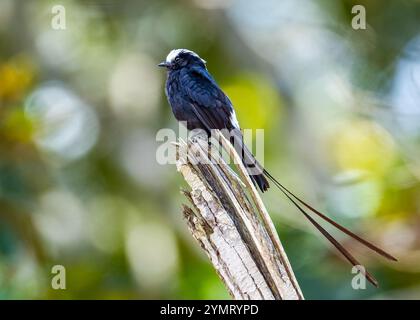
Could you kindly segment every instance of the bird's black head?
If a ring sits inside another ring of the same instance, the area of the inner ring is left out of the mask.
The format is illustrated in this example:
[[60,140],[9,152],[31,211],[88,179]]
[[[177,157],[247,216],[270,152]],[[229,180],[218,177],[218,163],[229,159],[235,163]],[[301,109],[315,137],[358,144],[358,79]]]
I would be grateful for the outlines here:
[[188,66],[192,66],[197,65],[205,68],[206,61],[200,58],[195,52],[185,49],[174,49],[167,56],[165,61],[161,62],[158,66],[165,67],[169,70],[175,70],[183,68]]

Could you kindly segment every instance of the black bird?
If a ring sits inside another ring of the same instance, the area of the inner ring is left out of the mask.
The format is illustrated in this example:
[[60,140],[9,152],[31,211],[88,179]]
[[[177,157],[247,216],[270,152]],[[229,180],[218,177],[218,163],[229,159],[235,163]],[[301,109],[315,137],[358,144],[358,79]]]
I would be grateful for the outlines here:
[[[201,58],[195,52],[185,49],[175,49],[170,52],[164,61],[157,65],[168,70],[165,91],[168,101],[177,120],[186,122],[188,130],[199,129],[204,130],[210,135],[212,129],[227,130],[231,132],[230,139],[241,157],[251,179],[259,188],[263,192],[269,188],[268,178],[297,208],[344,256],[353,266],[360,264],[347,250],[316,221],[307,212],[304,208],[308,209],[325,221],[379,254],[391,260],[398,260],[376,246],[360,237],[331,219],[296,196],[285,187],[264,168],[258,162],[249,150],[242,142],[242,135],[232,103],[219,87],[206,68],[206,61]],[[373,285],[378,286],[377,281],[365,270],[364,275]]]

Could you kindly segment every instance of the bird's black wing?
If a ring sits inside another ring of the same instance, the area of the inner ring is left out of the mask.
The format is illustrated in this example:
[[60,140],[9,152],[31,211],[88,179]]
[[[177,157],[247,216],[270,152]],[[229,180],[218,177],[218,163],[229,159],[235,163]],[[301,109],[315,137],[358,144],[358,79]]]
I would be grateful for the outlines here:
[[[264,169],[258,162],[243,141],[243,136],[238,124],[236,118],[231,102],[218,86],[214,80],[206,70],[194,68],[187,71],[181,78],[181,85],[187,93],[193,111],[207,132],[211,132],[211,129],[228,129],[228,132],[222,131],[226,138],[231,141],[238,153],[241,157],[246,168],[251,176],[255,176],[262,175]],[[264,180],[264,184],[261,191],[267,190],[269,186],[268,181]]]
[[186,92],[192,110],[200,122],[207,133],[211,133],[211,129],[219,129],[224,136],[230,141],[239,155],[253,182],[257,184],[262,192],[266,191],[269,187],[269,184],[263,173],[264,168],[260,165],[250,150],[248,149],[243,140],[243,135],[237,122],[235,113],[231,102],[218,86],[207,70],[200,68],[193,68],[188,70],[185,74],[181,76],[181,86]]
[[180,78],[181,86],[189,100],[194,112],[207,131],[214,129],[231,129],[235,127],[232,121],[233,108],[231,103],[227,96],[221,91],[212,77],[208,73],[205,69],[193,68],[182,74]]

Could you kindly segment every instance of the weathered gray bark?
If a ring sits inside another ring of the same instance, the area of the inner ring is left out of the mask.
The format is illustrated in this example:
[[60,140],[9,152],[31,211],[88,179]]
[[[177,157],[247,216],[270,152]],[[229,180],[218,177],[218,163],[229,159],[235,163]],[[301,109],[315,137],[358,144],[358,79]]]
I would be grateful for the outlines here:
[[209,158],[207,140],[200,136],[196,136],[187,143],[182,141],[177,145],[178,155],[177,167],[192,190],[183,192],[190,201],[192,208],[184,205],[183,210],[190,231],[206,253],[229,292],[234,299],[304,299],[273,224],[257,191],[247,175],[245,169],[240,163],[240,159],[230,144],[223,136],[219,137],[225,149],[234,160],[240,174],[242,181],[220,157],[213,155]]

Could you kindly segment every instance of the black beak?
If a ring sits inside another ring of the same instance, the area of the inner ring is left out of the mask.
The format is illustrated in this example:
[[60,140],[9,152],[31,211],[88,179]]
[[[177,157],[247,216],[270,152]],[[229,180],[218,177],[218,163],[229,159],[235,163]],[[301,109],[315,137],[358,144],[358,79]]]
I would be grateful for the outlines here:
[[167,61],[164,61],[160,63],[156,66],[162,67],[166,67],[169,65],[165,62]]

